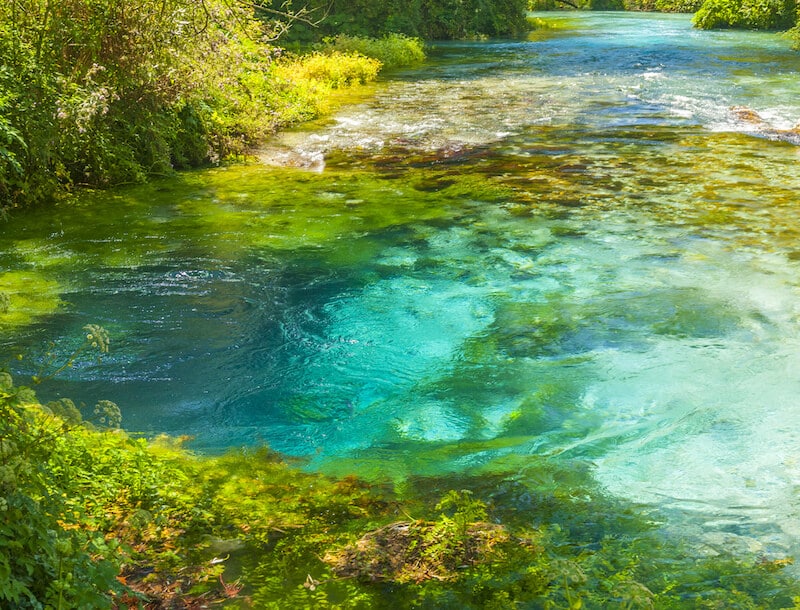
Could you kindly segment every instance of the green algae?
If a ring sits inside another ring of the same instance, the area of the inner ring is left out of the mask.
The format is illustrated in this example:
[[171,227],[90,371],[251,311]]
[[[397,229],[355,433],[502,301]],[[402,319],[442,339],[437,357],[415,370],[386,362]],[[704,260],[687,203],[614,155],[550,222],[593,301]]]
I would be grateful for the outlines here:
[[264,247],[277,250],[335,247],[337,240],[415,222],[446,217],[448,199],[437,195],[423,196],[411,186],[370,174],[357,172],[316,174],[300,170],[282,170],[252,168],[229,168],[210,173],[205,184],[210,196],[200,201],[195,200],[180,202],[180,210],[197,221],[196,231],[213,236],[224,243],[235,237],[239,247]]
[[0,310],[0,331],[7,331],[30,324],[60,310],[65,305],[60,296],[61,286],[58,282],[39,272],[28,270],[0,272],[0,294],[5,295]]

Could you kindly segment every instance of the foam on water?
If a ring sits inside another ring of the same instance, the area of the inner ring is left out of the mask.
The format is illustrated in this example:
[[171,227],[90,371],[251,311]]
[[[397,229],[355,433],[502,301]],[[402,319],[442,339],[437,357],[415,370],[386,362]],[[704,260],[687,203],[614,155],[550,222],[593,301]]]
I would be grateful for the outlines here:
[[[655,123],[662,124],[698,124],[717,131],[735,131],[798,143],[799,135],[791,130],[800,125],[800,86],[796,77],[797,63],[786,51],[786,42],[773,34],[692,31],[689,15],[662,15],[655,29],[647,15],[606,13],[581,17],[582,30],[567,29],[565,35],[554,34],[526,43],[493,43],[491,55],[475,59],[475,44],[451,43],[434,52],[441,62],[409,81],[394,81],[372,101],[344,110],[322,133],[286,134],[264,150],[263,157],[267,162],[293,164],[295,159],[318,159],[333,150],[378,151],[385,146],[415,150],[440,150],[448,147],[484,145],[522,132],[527,126],[542,124],[586,124],[597,126]],[[568,21],[574,27],[574,14],[545,13],[541,17],[550,22]]]

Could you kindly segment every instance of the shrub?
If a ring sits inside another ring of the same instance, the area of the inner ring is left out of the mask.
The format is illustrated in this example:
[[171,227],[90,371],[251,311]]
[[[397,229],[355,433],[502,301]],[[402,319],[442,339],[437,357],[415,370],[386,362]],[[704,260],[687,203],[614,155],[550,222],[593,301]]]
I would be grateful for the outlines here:
[[796,50],[800,50],[800,25],[796,25],[787,32],[787,33],[791,41],[792,48]]
[[57,449],[70,429],[65,420],[45,412],[36,404],[35,395],[28,389],[14,386],[10,375],[0,372],[0,551],[0,606],[19,608],[105,608],[109,606],[111,592],[122,590],[116,578],[119,566],[118,546],[107,542],[103,535],[92,528],[77,525],[76,521],[83,513],[61,489],[52,485],[61,467]]
[[302,57],[288,59],[278,63],[274,69],[274,74],[288,81],[309,81],[335,89],[370,82],[376,78],[381,66],[379,61],[357,53],[343,53],[335,50],[328,53],[315,52]]
[[[132,3],[121,0],[19,0],[0,4],[0,209],[45,200],[78,185],[109,186],[132,182],[240,154],[283,125],[321,114],[331,89],[374,80],[381,63],[342,49],[301,59],[280,59],[280,52],[265,41],[276,33],[275,20],[257,20],[249,3],[227,0],[142,0]],[[415,46],[409,40],[389,39],[372,46],[394,59]]]
[[389,34],[379,38],[369,38],[340,34],[324,40],[323,51],[328,52],[357,53],[378,60],[384,68],[389,69],[410,66],[422,62],[425,58],[424,46],[420,39],[407,36],[403,34]]
[[736,28],[766,30],[776,30],[785,29],[792,26],[796,18],[794,0],[705,0],[692,21],[696,27],[703,29]]

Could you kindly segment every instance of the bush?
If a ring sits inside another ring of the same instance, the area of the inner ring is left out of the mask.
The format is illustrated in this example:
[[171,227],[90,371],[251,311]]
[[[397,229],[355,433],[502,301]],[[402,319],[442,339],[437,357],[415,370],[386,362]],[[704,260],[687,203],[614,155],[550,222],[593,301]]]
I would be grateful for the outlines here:
[[389,69],[411,66],[422,62],[425,58],[424,46],[421,40],[417,38],[412,38],[403,34],[389,34],[379,38],[369,38],[339,34],[339,35],[325,39],[323,49],[327,52],[357,53],[378,60],[384,68]]
[[343,53],[335,50],[328,53],[315,52],[302,57],[282,61],[275,66],[274,73],[281,78],[288,80],[309,81],[335,89],[370,82],[376,78],[381,66],[380,61],[355,53]]
[[0,372],[0,551],[0,606],[19,608],[108,608],[112,591],[121,591],[121,585],[116,579],[119,568],[118,545],[105,542],[104,535],[93,528],[78,524],[84,511],[53,482],[61,477],[79,473],[65,471],[58,451],[70,429],[65,420],[41,410],[31,390],[13,385],[10,375]]
[[331,89],[373,80],[381,63],[353,53],[359,45],[394,61],[403,61],[418,51],[419,44],[409,39],[388,37],[383,41],[341,43],[345,47],[290,60],[280,58],[280,51],[266,42],[279,28],[274,20],[257,20],[251,4],[234,0],[143,0],[133,3],[122,0],[19,0],[0,4],[0,209],[46,200],[79,185],[106,186],[143,181],[152,176],[240,155],[281,126],[321,114]]
[[0,176],[1,188],[7,195],[5,206],[38,201],[52,197],[62,188],[83,184],[103,186],[135,181],[171,170],[171,143],[180,139],[179,130],[184,126],[178,114],[188,94],[204,87],[197,77],[197,49],[229,44],[233,38],[229,31],[240,32],[246,26],[231,27],[247,16],[240,11],[223,28],[219,2],[191,3],[184,0],[146,0],[132,4],[119,0],[19,0],[0,5],[0,62],[4,67],[0,77],[5,125],[0,128],[0,137],[5,143]]
[[696,27],[703,29],[735,28],[765,30],[779,30],[789,28],[794,24],[796,17],[794,0],[705,0],[692,21]]

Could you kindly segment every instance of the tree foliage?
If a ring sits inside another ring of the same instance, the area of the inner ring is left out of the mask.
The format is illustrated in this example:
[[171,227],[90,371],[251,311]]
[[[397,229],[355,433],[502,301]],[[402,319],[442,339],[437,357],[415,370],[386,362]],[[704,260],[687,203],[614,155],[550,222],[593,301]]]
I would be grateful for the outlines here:
[[734,28],[764,30],[784,30],[793,26],[797,20],[797,9],[795,0],[705,0],[695,15],[693,24],[702,29]]
[[527,31],[525,16],[528,0],[391,0],[384,2],[369,0],[292,0],[262,0],[262,5],[271,9],[287,6],[293,11],[304,5],[316,16],[325,17],[314,27],[301,23],[295,24],[289,34],[288,39],[308,43],[339,34],[373,37],[380,37],[394,33],[427,39],[460,39],[487,36],[491,37],[520,35]]
[[[374,78],[380,66],[362,56],[312,57],[302,60],[317,66],[316,70],[287,71],[286,64],[299,65],[297,58],[284,59],[271,42],[295,20],[310,22],[302,6],[292,13],[282,9],[257,18],[252,4],[238,0],[13,0],[0,4],[0,209],[42,201],[76,185],[105,186],[134,182],[240,153],[281,126],[319,114],[328,89]],[[325,60],[336,69],[336,81],[323,78]]]

